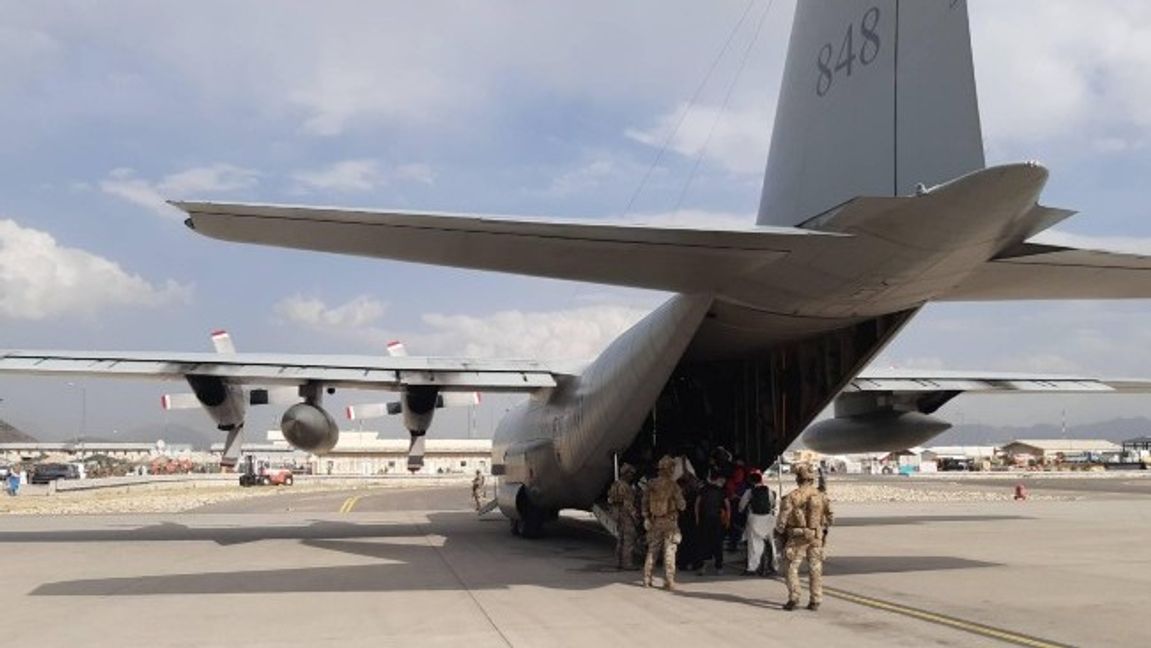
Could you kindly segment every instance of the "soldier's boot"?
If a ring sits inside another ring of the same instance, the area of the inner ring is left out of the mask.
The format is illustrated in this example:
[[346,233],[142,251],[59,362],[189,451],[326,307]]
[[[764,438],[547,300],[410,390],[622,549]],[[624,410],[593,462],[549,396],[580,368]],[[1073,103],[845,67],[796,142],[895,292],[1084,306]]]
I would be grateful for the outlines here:
[[790,600],[782,606],[783,611],[792,611],[797,607],[798,603],[797,601]]
[[808,605],[806,606],[808,610],[813,611],[817,611],[820,607],[820,603],[815,601],[810,601]]
[[678,587],[674,580],[666,580],[664,588],[669,591],[677,591]]

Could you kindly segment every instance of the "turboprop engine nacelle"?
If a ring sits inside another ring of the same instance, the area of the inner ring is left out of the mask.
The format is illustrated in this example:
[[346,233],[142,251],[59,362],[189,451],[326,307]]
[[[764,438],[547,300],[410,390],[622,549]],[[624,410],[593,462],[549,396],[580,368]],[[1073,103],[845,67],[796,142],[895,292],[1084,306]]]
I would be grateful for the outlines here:
[[803,443],[810,449],[827,454],[843,454],[898,451],[921,445],[948,429],[952,424],[940,419],[917,412],[890,411],[854,416],[838,417],[813,423],[803,435]]
[[403,421],[404,427],[414,434],[419,433],[424,433],[430,428],[436,409],[439,404],[440,397],[438,387],[414,386],[405,389],[402,393],[401,397]]
[[243,427],[248,399],[242,386],[226,383],[220,377],[189,375],[185,378],[200,404],[216,424],[218,429],[225,431],[232,431]]
[[285,439],[293,446],[301,450],[318,454],[326,454],[336,445],[339,435],[339,429],[332,416],[325,410],[317,405],[306,403],[299,403],[286,410],[281,419],[281,430]]

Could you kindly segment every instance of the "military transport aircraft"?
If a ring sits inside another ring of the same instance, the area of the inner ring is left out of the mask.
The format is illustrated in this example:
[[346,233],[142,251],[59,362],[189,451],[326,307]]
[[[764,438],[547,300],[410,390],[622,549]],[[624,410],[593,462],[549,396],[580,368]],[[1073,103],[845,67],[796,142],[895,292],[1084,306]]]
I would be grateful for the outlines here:
[[522,392],[532,396],[501,420],[494,442],[493,471],[501,476],[497,502],[516,530],[532,534],[561,508],[590,508],[605,491],[616,454],[652,455],[700,438],[742,449],[751,459],[770,463],[833,401],[836,417],[810,426],[804,441],[815,449],[840,452],[902,448],[922,443],[948,426],[930,414],[961,392],[1151,392],[1151,381],[1112,381],[1073,377],[932,372],[860,373],[928,301],[953,300],[1150,298],[1151,258],[1030,243],[1030,238],[1073,213],[1038,204],[1049,171],[1033,162],[985,168],[966,7],[964,0],[869,0],[856,2],[800,2],[796,10],[757,222],[740,228],[650,227],[630,223],[195,202],[177,202],[196,233],[223,240],[661,290],[676,293],[583,367],[528,360],[225,354],[23,351],[0,353],[0,371],[187,379],[198,401],[227,435],[233,457],[251,397],[244,386],[295,387],[299,396],[281,418],[284,437],[301,449],[321,452],[334,446],[339,428],[322,405],[324,393],[343,388],[398,390],[414,440],[424,435],[441,393]]

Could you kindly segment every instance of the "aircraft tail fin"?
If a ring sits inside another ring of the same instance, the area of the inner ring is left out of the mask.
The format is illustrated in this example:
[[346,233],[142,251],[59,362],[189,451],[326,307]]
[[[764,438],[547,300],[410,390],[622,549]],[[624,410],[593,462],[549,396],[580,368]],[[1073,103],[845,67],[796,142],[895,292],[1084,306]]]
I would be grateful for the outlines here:
[[800,2],[795,14],[758,217],[758,224],[795,226],[856,196],[909,196],[919,182],[931,186],[984,167],[984,156],[972,60],[966,0],[872,0],[868,2]]

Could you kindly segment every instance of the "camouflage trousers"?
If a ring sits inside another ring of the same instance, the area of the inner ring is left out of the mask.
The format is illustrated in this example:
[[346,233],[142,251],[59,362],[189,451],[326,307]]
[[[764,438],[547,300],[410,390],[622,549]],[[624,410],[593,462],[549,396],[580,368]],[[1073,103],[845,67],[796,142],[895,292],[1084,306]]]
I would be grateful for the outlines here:
[[822,602],[823,542],[818,538],[810,539],[802,537],[789,537],[786,542],[785,553],[787,561],[787,575],[786,580],[788,591],[788,598],[790,602],[798,603],[801,595],[799,573],[800,564],[804,559],[808,560],[810,601],[817,604]]
[[635,563],[636,527],[634,519],[630,515],[618,513],[615,517],[617,531],[616,554],[618,569],[632,569]]
[[662,548],[665,573],[665,586],[674,587],[676,572],[676,555],[678,546],[682,538],[674,517],[669,520],[661,520],[653,522],[647,532],[647,550],[643,573],[645,586],[650,586],[652,582],[652,574],[657,555]]
[[481,509],[481,497],[482,489],[473,488],[472,492],[472,496],[474,501],[475,508],[477,511]]

